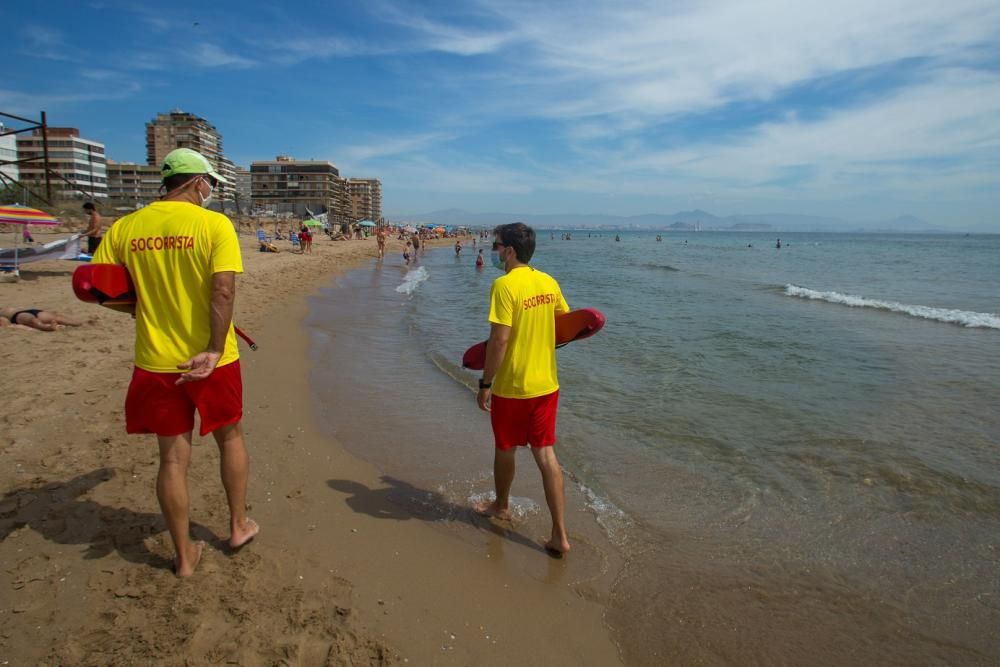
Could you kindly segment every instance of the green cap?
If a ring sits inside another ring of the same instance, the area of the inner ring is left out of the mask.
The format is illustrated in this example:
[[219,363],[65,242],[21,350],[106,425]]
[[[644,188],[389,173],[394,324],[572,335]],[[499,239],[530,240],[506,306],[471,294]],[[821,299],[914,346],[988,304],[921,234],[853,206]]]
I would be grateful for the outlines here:
[[165,179],[178,174],[207,174],[221,183],[230,184],[228,180],[219,175],[208,160],[197,151],[187,148],[179,148],[170,152],[166,157],[161,168],[161,178]]

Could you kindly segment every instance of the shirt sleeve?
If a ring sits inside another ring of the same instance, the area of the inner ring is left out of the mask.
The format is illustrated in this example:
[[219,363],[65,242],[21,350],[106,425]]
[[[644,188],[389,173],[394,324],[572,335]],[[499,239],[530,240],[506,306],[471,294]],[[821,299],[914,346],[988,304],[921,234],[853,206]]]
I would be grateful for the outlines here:
[[489,322],[508,326],[512,326],[513,320],[513,296],[503,283],[498,279],[493,284],[491,291]]
[[213,273],[228,272],[243,273],[243,268],[238,236],[230,220],[226,217],[220,215],[213,228],[211,265]]
[[556,304],[554,309],[556,314],[568,313],[570,309],[567,302],[564,297],[560,286],[556,282],[556,298],[557,296]]
[[567,313],[571,310],[567,302],[560,291],[557,295],[558,300],[554,311],[558,314]]

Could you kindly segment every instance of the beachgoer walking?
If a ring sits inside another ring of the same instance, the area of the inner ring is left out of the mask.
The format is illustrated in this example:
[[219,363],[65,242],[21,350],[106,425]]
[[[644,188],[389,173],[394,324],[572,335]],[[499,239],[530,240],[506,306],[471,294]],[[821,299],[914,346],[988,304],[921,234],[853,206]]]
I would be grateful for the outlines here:
[[413,252],[413,258],[416,262],[417,254],[420,250],[421,245],[420,238],[419,234],[415,233],[411,237]]
[[82,207],[85,213],[88,217],[88,228],[83,234],[88,240],[87,254],[93,255],[96,251],[101,242],[102,223],[100,214],[97,212],[95,204],[91,202],[85,202]]
[[455,246],[455,251],[456,257],[459,257],[462,249],[461,241],[457,239]]
[[311,254],[312,238],[312,234],[310,228],[302,224],[300,232],[300,243],[304,254],[306,253]]
[[383,259],[385,254],[386,238],[386,234],[384,229],[381,228],[376,231],[377,249],[377,255],[379,259]]
[[413,247],[411,241],[407,240],[404,248],[403,255],[404,262],[406,265],[410,265],[411,258],[413,251]]
[[0,309],[0,326],[16,325],[44,331],[54,331],[69,326],[81,326],[81,322],[52,311],[40,309],[23,309],[7,307]]
[[483,269],[485,265],[484,253],[484,249],[479,249],[475,264],[477,269]]
[[556,417],[559,393],[555,352],[555,314],[570,311],[558,283],[550,276],[527,265],[536,249],[535,231],[522,222],[498,226],[495,231],[494,262],[506,273],[494,282],[491,290],[489,320],[492,325],[477,400],[480,409],[490,412],[495,441],[494,476],[496,500],[475,507],[477,512],[502,519],[510,518],[509,499],[515,472],[517,446],[529,445],[542,476],[546,500],[552,519],[551,536],[544,547],[559,553],[568,552],[570,545],[565,526],[565,504],[562,472],[554,451]]
[[212,433],[220,451],[220,470],[230,515],[229,548],[240,548],[258,534],[259,526],[246,515],[246,500],[249,464],[242,428],[243,394],[238,349],[232,321],[235,292],[235,275],[243,270],[238,238],[228,217],[205,209],[218,182],[226,183],[204,156],[194,150],[182,148],[170,152],[162,162],[161,173],[165,196],[116,222],[108,231],[92,262],[96,264],[118,264],[128,268],[138,297],[136,307],[135,366],[125,402],[126,429],[130,433],[156,433],[160,462],[156,488],[158,500],[176,551],[175,572],[178,576],[191,576],[201,559],[204,543],[192,541],[189,530],[189,506],[186,477],[191,455],[195,409],[200,415],[200,435]]

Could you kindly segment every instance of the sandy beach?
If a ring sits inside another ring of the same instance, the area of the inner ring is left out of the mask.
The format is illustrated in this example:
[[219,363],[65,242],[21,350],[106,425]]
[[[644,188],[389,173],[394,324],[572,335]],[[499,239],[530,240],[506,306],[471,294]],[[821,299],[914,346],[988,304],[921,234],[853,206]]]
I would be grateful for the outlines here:
[[[245,425],[251,459],[250,512],[263,528],[256,541],[234,554],[223,545],[228,519],[217,471],[218,455],[211,438],[197,440],[190,478],[193,534],[209,543],[197,573],[180,581],[171,572],[172,549],[153,492],[158,459],[153,437],[125,435],[122,406],[131,371],[133,324],[128,316],[75,300],[69,285],[74,262],[48,261],[25,266],[19,283],[0,284],[0,305],[52,309],[82,319],[85,325],[51,333],[0,329],[5,388],[0,417],[0,663],[15,665],[239,664],[243,665],[490,664],[619,664],[618,650],[603,622],[604,607],[571,577],[573,559],[552,560],[517,533],[471,516],[463,529],[476,539],[462,539],[414,516],[388,499],[393,480],[351,455],[317,428],[309,388],[308,338],[300,324],[307,311],[306,297],[347,270],[364,266],[375,257],[375,240],[336,242],[317,237],[311,257],[288,252],[261,254],[252,235],[243,235],[245,272],[238,280],[236,322],[260,344],[254,353],[240,343],[245,385]],[[400,242],[392,240],[386,262],[400,262]],[[40,242],[61,235],[35,234]]]

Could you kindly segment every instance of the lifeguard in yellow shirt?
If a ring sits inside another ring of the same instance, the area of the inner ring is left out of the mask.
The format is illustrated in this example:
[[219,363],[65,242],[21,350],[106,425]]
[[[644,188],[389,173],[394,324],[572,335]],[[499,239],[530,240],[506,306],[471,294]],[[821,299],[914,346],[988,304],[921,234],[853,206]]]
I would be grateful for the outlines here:
[[545,544],[546,549],[561,554],[571,550],[565,525],[565,505],[563,475],[554,451],[556,418],[559,393],[555,353],[555,314],[570,312],[557,282],[550,276],[529,266],[536,244],[535,231],[523,223],[513,223],[496,227],[493,248],[494,264],[506,273],[492,285],[489,318],[491,329],[477,400],[480,409],[490,412],[495,441],[494,477],[496,501],[475,506],[478,513],[503,519],[510,519],[509,499],[516,468],[516,447],[529,445],[542,476],[546,500],[552,519],[551,538]]
[[241,425],[243,396],[239,358],[232,320],[235,294],[235,275],[243,270],[238,238],[228,217],[205,209],[218,183],[226,183],[205,157],[192,149],[180,148],[168,153],[160,169],[165,193],[161,199],[117,221],[106,233],[91,262],[98,264],[115,264],[127,267],[137,293],[134,371],[125,402],[126,432],[157,434],[160,462],[157,480],[157,497],[176,550],[175,573],[182,577],[192,575],[201,557],[205,543],[192,541],[189,530],[189,506],[186,475],[191,456],[195,409],[200,415],[200,435],[213,434],[220,451],[222,480],[230,508],[230,548],[240,548],[254,537],[260,528],[245,513],[249,463]]

